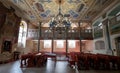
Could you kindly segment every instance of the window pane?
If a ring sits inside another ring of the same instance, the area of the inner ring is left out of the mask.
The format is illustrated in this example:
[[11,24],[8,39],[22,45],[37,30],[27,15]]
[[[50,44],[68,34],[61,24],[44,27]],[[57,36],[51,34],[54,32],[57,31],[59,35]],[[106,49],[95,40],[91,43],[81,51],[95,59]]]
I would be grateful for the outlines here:
[[57,48],[64,48],[64,41],[62,40],[57,40],[56,45],[57,43]]
[[73,40],[69,40],[68,43],[68,47],[71,48],[75,48],[75,41]]
[[51,40],[44,40],[44,48],[51,48]]

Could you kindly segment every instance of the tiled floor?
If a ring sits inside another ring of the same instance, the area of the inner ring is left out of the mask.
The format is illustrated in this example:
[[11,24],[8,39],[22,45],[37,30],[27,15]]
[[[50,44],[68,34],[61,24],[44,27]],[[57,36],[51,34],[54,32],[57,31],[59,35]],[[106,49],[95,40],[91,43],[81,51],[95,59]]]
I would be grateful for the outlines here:
[[70,68],[67,61],[59,61],[55,62],[50,59],[46,62],[48,63],[43,67],[37,68],[20,68],[20,61],[18,61],[6,64],[0,64],[0,73],[120,73],[120,69],[119,71],[117,70],[118,71],[113,70],[107,71],[109,70],[103,71],[105,70],[83,70],[77,71],[79,70]]

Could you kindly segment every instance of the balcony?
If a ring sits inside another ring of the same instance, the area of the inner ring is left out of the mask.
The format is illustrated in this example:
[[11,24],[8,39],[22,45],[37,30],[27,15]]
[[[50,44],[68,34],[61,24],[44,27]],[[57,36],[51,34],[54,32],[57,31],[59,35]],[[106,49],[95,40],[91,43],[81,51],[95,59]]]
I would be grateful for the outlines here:
[[110,28],[111,34],[118,34],[120,31],[120,14],[116,16],[111,19],[110,20]]
[[[80,40],[78,39],[87,40],[92,40],[93,39],[92,30],[93,29],[80,29],[82,30],[76,29],[67,29],[62,27],[61,29],[56,27],[55,29],[43,28],[41,28],[41,34],[40,39],[44,39],[42,40],[47,39],[59,39],[66,40],[64,39],[75,40]],[[31,37],[37,40],[38,38],[38,34],[34,34],[34,36],[32,33],[38,33],[38,31],[34,31],[36,32],[32,32],[31,35],[33,36]]]

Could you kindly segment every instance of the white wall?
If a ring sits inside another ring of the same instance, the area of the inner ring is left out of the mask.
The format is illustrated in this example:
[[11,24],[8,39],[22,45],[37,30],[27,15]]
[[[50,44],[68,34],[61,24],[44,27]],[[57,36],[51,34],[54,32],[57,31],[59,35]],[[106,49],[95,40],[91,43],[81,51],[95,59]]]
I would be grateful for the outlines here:
[[93,44],[93,40],[87,40],[85,44],[85,51],[83,52],[91,52],[92,53],[94,49]]
[[98,38],[100,39],[96,39],[93,41],[94,45],[94,47],[93,45],[94,49],[92,53],[97,54],[97,53],[102,54],[106,54],[107,48],[106,50],[106,46],[105,45],[105,49],[101,49],[97,50],[95,46],[95,42],[98,41],[104,41],[104,43],[106,43],[104,39],[105,38]]
[[[112,45],[111,43],[112,50],[115,49],[116,50],[117,49],[116,46],[115,42],[115,38],[120,37],[120,34],[114,34],[116,35],[112,35],[110,36],[111,40]],[[117,53],[118,52],[114,51],[114,55],[117,55]]]
[[[93,45],[94,49],[93,53],[97,53],[106,54],[110,54],[109,50],[110,52],[108,45],[106,34],[106,31],[104,30],[106,30],[104,26],[103,27],[103,37],[98,39],[94,39],[94,47]],[[105,49],[103,50],[96,50],[95,47],[95,42],[100,40],[103,40],[105,43]],[[116,37],[120,36],[120,34],[116,34],[114,35],[110,35],[110,40],[111,38],[110,42],[111,40],[111,46],[112,50],[115,49],[116,49],[115,40]],[[119,2],[118,4],[117,4],[109,10],[106,14],[106,18],[103,19],[100,17],[96,20],[93,22],[93,24],[97,22],[97,21],[101,21],[101,22],[105,20],[107,18],[112,18],[107,15],[116,7],[120,4]],[[114,52],[114,55],[116,55],[116,52]],[[93,32],[94,32],[94,31],[93,30]]]

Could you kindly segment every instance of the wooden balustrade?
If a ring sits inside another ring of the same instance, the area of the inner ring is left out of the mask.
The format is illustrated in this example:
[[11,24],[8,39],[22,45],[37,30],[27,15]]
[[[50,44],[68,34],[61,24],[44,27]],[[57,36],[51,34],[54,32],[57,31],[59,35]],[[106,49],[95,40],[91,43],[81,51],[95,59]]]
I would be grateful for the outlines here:
[[110,30],[112,35],[113,34],[119,33],[120,29],[120,14],[114,17],[109,20],[110,21],[110,25],[109,23],[110,26]]
[[[79,35],[79,29],[69,29],[67,34],[67,38],[70,39],[74,39],[79,40],[81,38],[84,40],[92,40],[93,39],[92,30],[93,29],[81,29],[81,34],[79,37],[78,33]],[[52,39],[53,35],[51,34],[53,34],[53,30],[48,28],[44,28],[46,27],[42,28],[41,29],[41,38],[44,39]],[[54,29],[54,35],[55,33],[54,38],[55,39],[65,39],[65,31],[66,29],[65,28],[61,28],[61,31],[60,29],[59,31],[60,27],[58,30],[57,28],[57,26],[55,31]],[[39,31],[34,31],[37,32]],[[37,37],[37,34],[36,35]],[[35,35],[34,34],[34,36],[35,36]],[[36,37],[36,39],[37,39],[37,38]]]

